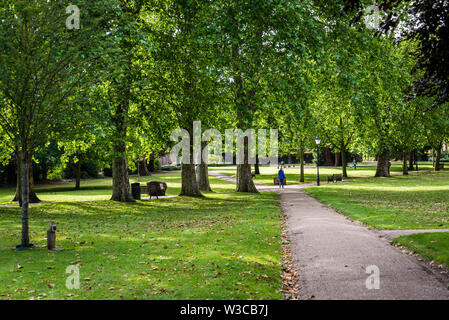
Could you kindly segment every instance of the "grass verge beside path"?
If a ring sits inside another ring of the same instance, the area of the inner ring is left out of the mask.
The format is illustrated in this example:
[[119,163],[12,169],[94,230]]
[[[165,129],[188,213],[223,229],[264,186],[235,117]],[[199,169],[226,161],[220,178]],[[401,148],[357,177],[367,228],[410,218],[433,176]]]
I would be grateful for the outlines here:
[[417,234],[408,236],[405,236],[394,239],[394,243],[406,247],[412,251],[418,253],[422,256],[429,260],[449,266],[449,234],[445,233],[425,233],[421,234]]
[[[414,173],[408,176],[396,176],[389,178],[376,178],[355,180],[342,184],[331,184],[318,187],[311,187],[304,189],[310,194],[322,202],[351,218],[378,229],[444,229],[449,228],[449,171],[443,171],[438,173],[430,172]],[[395,238],[394,242],[406,247],[426,258],[449,266],[449,233],[424,233]]]
[[379,229],[440,229],[449,228],[449,170],[438,173],[430,172],[416,173],[406,176],[396,176],[389,178],[378,178],[354,180],[343,184],[339,183],[326,185],[319,187],[309,187],[305,189],[308,193],[344,214],[363,223]]

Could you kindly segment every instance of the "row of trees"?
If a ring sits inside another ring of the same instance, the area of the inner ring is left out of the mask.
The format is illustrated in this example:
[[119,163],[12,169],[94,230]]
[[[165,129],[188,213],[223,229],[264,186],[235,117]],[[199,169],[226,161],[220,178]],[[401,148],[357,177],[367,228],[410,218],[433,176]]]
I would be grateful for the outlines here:
[[[170,132],[177,128],[187,129],[192,137],[192,122],[199,119],[204,128],[280,128],[281,151],[288,152],[298,149],[301,156],[316,134],[320,134],[328,145],[345,155],[347,150],[360,150],[379,155],[378,176],[388,175],[389,152],[394,148],[410,153],[425,137],[436,145],[448,137],[439,130],[446,125],[440,116],[445,108],[444,83],[421,90],[415,84],[446,76],[440,72],[431,77],[433,64],[425,62],[430,47],[420,32],[402,45],[395,45],[396,33],[376,35],[359,18],[370,1],[320,0],[224,0],[212,1],[190,0],[122,0],[76,1],[81,15],[68,16],[70,1],[0,0],[0,129],[2,158],[14,151],[19,160],[18,188],[17,197],[22,206],[22,246],[29,246],[28,225],[29,200],[33,198],[30,165],[36,151],[54,140],[65,153],[64,157],[76,164],[93,150],[93,158],[105,163],[112,163],[113,189],[111,200],[125,202],[134,201],[130,193],[128,167],[130,161],[143,161],[149,155],[171,147]],[[182,196],[201,196],[201,190],[210,190],[206,165],[201,165],[197,181],[193,159],[194,140],[190,139],[191,162],[182,164]],[[244,163],[237,166],[237,192],[257,192],[251,177],[251,167],[246,154]],[[392,1],[388,9],[404,12],[402,1]],[[411,58],[411,54],[421,53],[417,72],[411,73],[416,61]],[[416,99],[406,99],[411,91],[422,96]],[[248,139],[244,138],[244,148],[248,150]],[[385,31],[389,30],[392,23],[385,23]]]
[[[412,3],[405,1],[390,1],[388,7],[384,1],[380,7],[386,10],[383,25],[373,30],[358,22],[363,12],[362,2],[356,2],[353,9],[360,8],[360,13],[356,17],[349,15],[332,19],[322,19],[327,28],[323,43],[323,54],[320,59],[319,70],[309,69],[310,75],[308,82],[313,84],[305,99],[299,103],[289,103],[279,120],[287,124],[282,132],[285,136],[282,150],[286,153],[298,152],[303,163],[304,147],[315,149],[313,138],[318,134],[329,148],[341,154],[343,174],[346,178],[347,152],[375,155],[378,160],[376,177],[390,176],[389,161],[392,154],[401,154],[404,161],[403,169],[404,175],[412,168],[417,151],[427,147],[435,150],[435,170],[440,170],[439,160],[443,144],[449,142],[449,106],[446,95],[447,77],[436,65],[443,67],[444,61],[436,61],[433,56],[442,54],[438,48],[447,47],[447,39],[444,35],[447,29],[449,5],[440,1],[416,1]],[[435,47],[435,53],[431,53],[432,43]],[[303,165],[301,177],[303,182]]]

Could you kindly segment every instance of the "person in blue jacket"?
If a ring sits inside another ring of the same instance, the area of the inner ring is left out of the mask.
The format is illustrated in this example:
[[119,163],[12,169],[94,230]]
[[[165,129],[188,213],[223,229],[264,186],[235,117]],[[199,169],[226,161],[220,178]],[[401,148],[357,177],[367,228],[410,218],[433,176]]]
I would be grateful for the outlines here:
[[281,166],[279,171],[278,174],[279,186],[280,188],[284,188],[284,181],[286,178],[285,174],[283,170],[283,167]]

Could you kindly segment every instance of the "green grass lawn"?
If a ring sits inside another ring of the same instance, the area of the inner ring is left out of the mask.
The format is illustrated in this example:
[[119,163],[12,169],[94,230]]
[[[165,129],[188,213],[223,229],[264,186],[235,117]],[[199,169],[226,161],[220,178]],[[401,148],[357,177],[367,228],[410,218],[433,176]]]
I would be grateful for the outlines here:
[[[37,186],[36,185],[35,190],[39,198],[44,202],[86,201],[109,200],[112,194],[112,178],[99,178],[101,179],[81,180],[81,190],[74,190],[74,183],[61,183],[61,185]],[[167,183],[168,186],[167,195],[175,195],[179,194],[181,186],[180,176],[179,172],[177,173],[160,174],[147,177],[130,176],[130,183],[139,182],[143,184],[150,181],[163,181]],[[7,204],[14,196],[15,188],[0,188],[0,204]],[[223,185],[216,181],[219,188],[223,189]]]
[[449,228],[449,170],[440,173],[428,172],[414,173],[408,176],[396,176],[388,178],[377,178],[353,180],[343,184],[339,183],[306,188],[306,191],[321,201],[338,210],[349,217],[360,221],[375,228],[384,229],[418,229]]
[[422,233],[424,234],[419,234],[401,237],[394,239],[394,242],[400,245],[406,246],[414,252],[418,253],[422,256],[430,260],[432,260],[438,263],[442,263],[449,267],[449,234],[445,233]]
[[[139,201],[129,204],[106,201],[111,195],[110,179],[83,181],[81,191],[73,191],[73,186],[55,186],[35,189],[45,204],[31,207],[30,227],[31,241],[37,246],[36,250],[18,252],[12,249],[20,242],[20,208],[0,206],[0,299],[219,299],[280,299],[282,295],[280,227],[278,198],[273,192],[258,195],[233,193],[235,185],[211,178],[211,183],[215,193],[208,193],[201,199],[181,197]],[[50,220],[57,221],[57,247],[66,249],[62,252],[46,251],[46,231]],[[66,268],[71,265],[77,265],[80,271],[81,287],[77,290],[66,289]],[[180,185],[179,173],[149,177],[141,180],[160,180],[168,182],[168,194],[178,194]],[[0,189],[2,202],[9,201],[14,191],[10,189]]]
[[[356,171],[351,166],[347,168],[348,177],[349,179],[374,177],[376,169],[374,165],[358,165]],[[261,174],[255,177],[254,181],[261,184],[272,185],[274,177],[277,177],[278,171],[277,167],[262,166],[260,168]],[[300,184],[299,180],[300,178],[300,167],[296,164],[295,167],[283,168],[287,178],[287,184]],[[320,167],[320,176],[322,181],[327,182],[327,176],[330,176],[334,174],[342,174],[342,168],[328,167]],[[305,166],[305,184],[316,182],[316,176],[317,172],[316,167]],[[236,166],[230,166],[228,167],[211,167],[209,170],[235,177],[236,175]],[[402,165],[399,163],[394,163],[391,168],[391,172],[402,172]],[[427,163],[420,163],[420,170],[430,169],[431,164]]]

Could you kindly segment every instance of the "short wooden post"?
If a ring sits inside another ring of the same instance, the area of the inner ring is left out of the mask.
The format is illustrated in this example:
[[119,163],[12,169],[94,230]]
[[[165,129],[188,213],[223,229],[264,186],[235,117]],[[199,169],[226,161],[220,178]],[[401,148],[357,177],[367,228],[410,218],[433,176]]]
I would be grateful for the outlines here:
[[49,228],[47,232],[47,246],[48,250],[54,250],[56,247],[56,224],[54,221],[50,221]]

